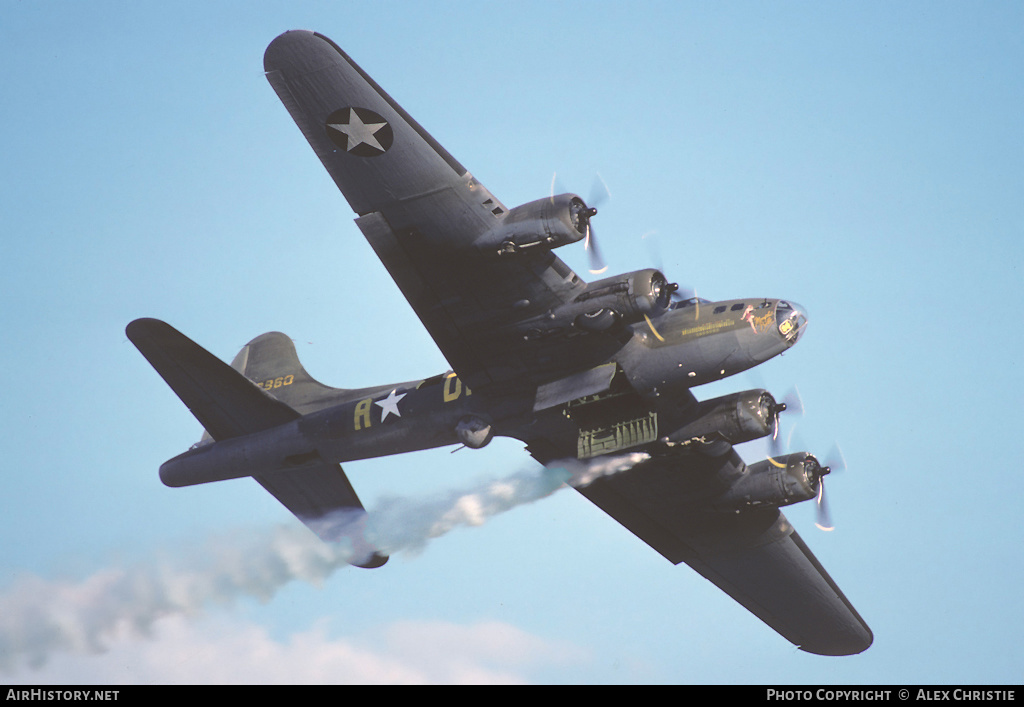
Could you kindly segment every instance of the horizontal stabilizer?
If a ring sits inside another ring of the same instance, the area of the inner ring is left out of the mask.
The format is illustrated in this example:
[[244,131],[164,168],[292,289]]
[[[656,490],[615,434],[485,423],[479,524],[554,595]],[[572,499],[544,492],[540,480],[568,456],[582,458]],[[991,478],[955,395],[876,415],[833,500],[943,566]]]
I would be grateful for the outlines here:
[[389,557],[378,553],[365,539],[364,534],[366,520],[368,515],[339,464],[325,463],[316,466],[282,473],[262,475],[254,477],[265,489],[273,495],[320,538],[328,543],[349,542],[352,547],[351,564],[365,568],[376,568],[384,564]]
[[[172,463],[183,469],[186,478],[190,463],[210,458],[226,462],[233,458],[227,450],[233,450],[241,459],[250,453],[274,451],[269,447],[263,448],[273,436],[261,435],[251,440],[235,439],[269,430],[299,419],[299,413],[239,372],[247,370],[246,360],[256,351],[252,370],[259,376],[291,357],[298,368],[291,369],[296,392],[325,388],[308,377],[298,364],[291,341],[281,334],[262,335],[245,347],[234,362],[241,370],[228,365],[164,322],[153,319],[139,319],[130,323],[125,330],[129,338],[217,442],[233,439],[229,442],[191,450],[165,464],[160,473]],[[339,464],[311,461],[302,467],[255,474],[254,478],[319,537],[327,542],[350,542],[352,550],[351,564],[369,568],[382,566],[387,559],[366,542],[363,533],[367,514]],[[251,467],[242,469],[243,474],[253,474]],[[252,346],[262,341],[266,346]]]
[[262,431],[297,419],[300,415],[287,405],[267,394],[237,371],[164,322],[154,319],[137,319],[127,326],[126,333],[129,338],[215,440],[221,440]]

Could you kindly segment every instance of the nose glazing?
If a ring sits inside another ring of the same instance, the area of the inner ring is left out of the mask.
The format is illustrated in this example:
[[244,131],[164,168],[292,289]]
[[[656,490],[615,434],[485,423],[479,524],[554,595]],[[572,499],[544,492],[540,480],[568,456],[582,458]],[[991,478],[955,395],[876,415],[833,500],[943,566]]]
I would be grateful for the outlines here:
[[791,345],[795,344],[803,334],[808,322],[804,308],[796,303],[780,300],[776,308],[776,318],[780,335]]

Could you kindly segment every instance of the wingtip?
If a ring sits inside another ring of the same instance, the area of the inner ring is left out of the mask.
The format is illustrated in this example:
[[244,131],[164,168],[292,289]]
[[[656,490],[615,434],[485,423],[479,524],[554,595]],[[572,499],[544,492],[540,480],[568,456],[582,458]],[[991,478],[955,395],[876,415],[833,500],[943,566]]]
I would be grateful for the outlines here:
[[168,324],[158,319],[142,317],[131,321],[125,328],[125,333],[129,340],[138,345],[140,339],[151,336],[156,332],[161,331],[174,330]]
[[133,320],[127,324],[125,329],[126,333],[130,335],[132,331],[137,331],[159,321],[159,320],[144,317]]
[[846,636],[834,642],[830,642],[825,645],[802,645],[797,647],[802,651],[818,655],[839,657],[857,655],[867,650],[873,643],[874,638],[873,633],[865,624],[862,630]]
[[315,31],[304,29],[294,29],[283,32],[268,44],[264,54],[264,70],[268,73],[290,65],[290,63],[294,58],[294,54],[302,44],[313,38],[327,39]]
[[313,30],[299,28],[284,31],[280,34],[270,43],[271,45],[283,38],[296,35],[312,35],[316,34]]
[[352,565],[360,568],[369,569],[373,569],[381,567],[389,561],[389,556],[380,554],[375,551],[369,556],[360,562],[351,562]]

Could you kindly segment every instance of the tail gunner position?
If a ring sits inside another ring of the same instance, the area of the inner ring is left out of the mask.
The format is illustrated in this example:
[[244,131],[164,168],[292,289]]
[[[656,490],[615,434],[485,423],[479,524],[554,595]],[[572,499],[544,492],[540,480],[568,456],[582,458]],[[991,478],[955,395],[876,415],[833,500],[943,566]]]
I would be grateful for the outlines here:
[[355,390],[326,387],[306,374],[287,335],[269,332],[250,341],[229,366],[162,321],[140,318],[127,326],[128,336],[205,427],[199,444],[162,465],[159,476],[170,487],[252,476],[325,541],[351,543],[355,565],[377,568],[386,561],[365,531],[366,514],[340,463],[458,443],[477,450],[497,435],[517,438],[540,463],[641,451],[650,457],[628,471],[599,479],[578,491],[670,561],[690,565],[802,650],[829,655],[858,654],[872,643],[871,631],[778,508],[817,496],[827,469],[808,453],[783,455],[746,465],[733,446],[772,434],[784,405],[761,388],[698,402],[690,389],[751,368],[787,350],[800,339],[808,322],[803,308],[788,300],[756,298],[716,302],[675,299],[677,287],[652,268],[585,283],[552,250],[592,238],[593,209],[574,193],[548,197],[509,209],[485,188],[332,41],[311,31],[292,31],[274,39],[265,54],[268,81],[357,215],[355,222],[447,359],[453,370],[424,379]]

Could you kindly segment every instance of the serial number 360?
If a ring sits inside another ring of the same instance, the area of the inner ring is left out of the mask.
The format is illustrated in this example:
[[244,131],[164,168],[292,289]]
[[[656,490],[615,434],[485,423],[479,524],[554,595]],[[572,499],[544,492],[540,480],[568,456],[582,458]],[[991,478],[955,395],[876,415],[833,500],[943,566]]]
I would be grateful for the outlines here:
[[288,375],[266,380],[256,384],[266,390],[270,390],[293,384],[294,380],[294,374],[290,374]]

